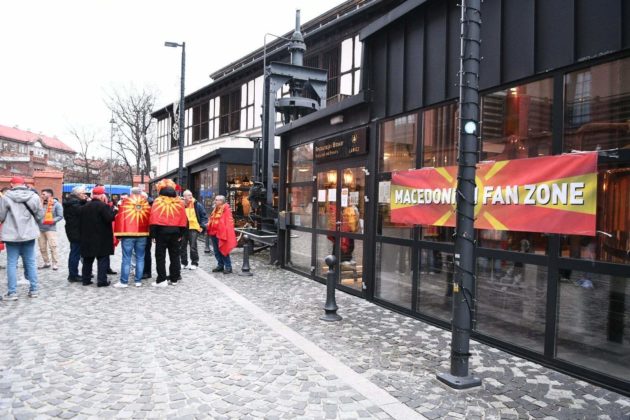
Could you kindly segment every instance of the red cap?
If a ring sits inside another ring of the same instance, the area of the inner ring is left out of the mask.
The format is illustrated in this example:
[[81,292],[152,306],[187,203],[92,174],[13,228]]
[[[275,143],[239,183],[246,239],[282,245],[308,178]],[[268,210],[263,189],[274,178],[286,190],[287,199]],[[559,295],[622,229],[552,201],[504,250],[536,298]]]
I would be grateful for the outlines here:
[[97,186],[99,187],[95,187],[92,191],[92,195],[100,195],[105,194],[105,187],[101,186]]
[[176,192],[181,192],[182,190],[180,185],[176,184],[175,187]]
[[24,178],[20,176],[15,176],[11,178],[10,183],[13,184],[17,185],[21,185],[25,184]]

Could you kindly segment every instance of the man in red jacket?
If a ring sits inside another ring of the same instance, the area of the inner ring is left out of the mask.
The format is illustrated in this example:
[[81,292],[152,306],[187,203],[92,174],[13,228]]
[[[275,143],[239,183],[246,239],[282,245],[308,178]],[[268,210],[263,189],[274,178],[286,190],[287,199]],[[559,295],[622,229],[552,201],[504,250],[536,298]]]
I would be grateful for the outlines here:
[[208,228],[208,234],[212,241],[214,249],[214,254],[218,264],[212,271],[215,272],[223,272],[223,274],[228,274],[232,273],[231,260],[229,254],[234,247],[236,246],[237,242],[234,229],[234,222],[231,210],[229,206],[225,201],[225,197],[218,194],[215,198],[215,206],[209,219]]

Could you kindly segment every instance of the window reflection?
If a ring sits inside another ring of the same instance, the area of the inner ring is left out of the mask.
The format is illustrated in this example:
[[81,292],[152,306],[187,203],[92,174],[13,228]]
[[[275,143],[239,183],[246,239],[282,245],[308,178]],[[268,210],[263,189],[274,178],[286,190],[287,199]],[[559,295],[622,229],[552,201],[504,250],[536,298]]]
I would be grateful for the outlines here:
[[387,172],[412,169],[416,168],[416,150],[417,114],[411,114],[385,122],[381,125],[380,142],[380,148],[381,152],[380,159],[379,168],[381,172]]
[[439,167],[457,165],[458,123],[458,108],[456,103],[452,103],[444,106],[428,110],[423,113],[423,150],[422,165],[425,167]]
[[288,154],[287,178],[289,183],[302,182],[312,182],[313,162],[313,143],[306,144],[289,149]]
[[452,297],[453,271],[453,254],[431,249],[422,249],[420,253],[419,268],[419,277],[417,311],[446,321],[450,321],[452,312]]
[[311,186],[304,186],[300,187],[291,187],[287,188],[287,210],[290,215],[290,224],[297,226],[308,227],[312,227],[312,194],[313,194]]
[[375,297],[411,310],[412,296],[412,248],[390,244],[378,243],[376,250],[376,268]]
[[311,270],[311,251],[312,247],[311,245],[312,237],[311,233],[302,232],[302,231],[289,230],[289,235],[287,235],[287,264],[288,266],[305,273],[310,274]]

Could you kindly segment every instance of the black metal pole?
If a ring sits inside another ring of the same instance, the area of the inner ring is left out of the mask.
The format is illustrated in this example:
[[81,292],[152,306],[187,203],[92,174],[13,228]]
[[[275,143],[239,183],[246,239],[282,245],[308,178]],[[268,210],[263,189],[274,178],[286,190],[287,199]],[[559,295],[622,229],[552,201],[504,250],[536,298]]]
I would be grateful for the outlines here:
[[182,42],[181,77],[180,95],[179,114],[179,126],[178,143],[179,155],[178,178],[178,184],[184,189],[186,189],[183,183],[184,154],[184,119],[185,97],[185,42]]
[[251,244],[252,242],[246,234],[245,239],[245,243],[243,247],[243,262],[241,272],[237,275],[242,276],[253,276],[250,270],[249,260],[249,256],[251,252]]
[[464,389],[481,385],[481,380],[469,374],[469,344],[474,314],[475,267],[474,254],[475,245],[474,236],[475,176],[478,148],[478,128],[480,115],[479,84],[481,9],[481,0],[463,0],[461,16],[460,96],[459,103],[460,125],[459,163],[457,193],[457,209],[454,266],[452,332],[450,373],[440,373],[436,375],[439,380],[456,389]]
[[338,309],[335,298],[336,284],[336,276],[335,267],[337,260],[334,255],[329,255],[325,258],[325,262],[328,266],[327,281],[326,280],[327,291],[326,302],[324,307],[325,313],[324,315],[320,317],[320,320],[331,322],[335,321],[339,321],[343,318],[336,313]]

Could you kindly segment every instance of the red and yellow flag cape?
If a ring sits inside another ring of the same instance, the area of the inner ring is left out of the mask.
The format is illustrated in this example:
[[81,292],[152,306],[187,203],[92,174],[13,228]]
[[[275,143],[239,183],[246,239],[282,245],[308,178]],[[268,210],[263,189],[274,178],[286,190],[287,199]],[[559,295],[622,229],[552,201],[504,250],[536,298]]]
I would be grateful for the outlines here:
[[115,218],[114,227],[114,236],[149,236],[149,219],[151,208],[146,199],[141,196],[137,197],[133,196],[124,199],[119,207],[119,210]]
[[180,197],[175,197],[159,196],[153,203],[151,210],[149,225],[171,226],[186,227],[187,225],[187,218],[183,201]]
[[44,225],[50,225],[54,224],[53,211],[53,209],[54,201],[52,197],[48,199],[48,202],[43,222]]

